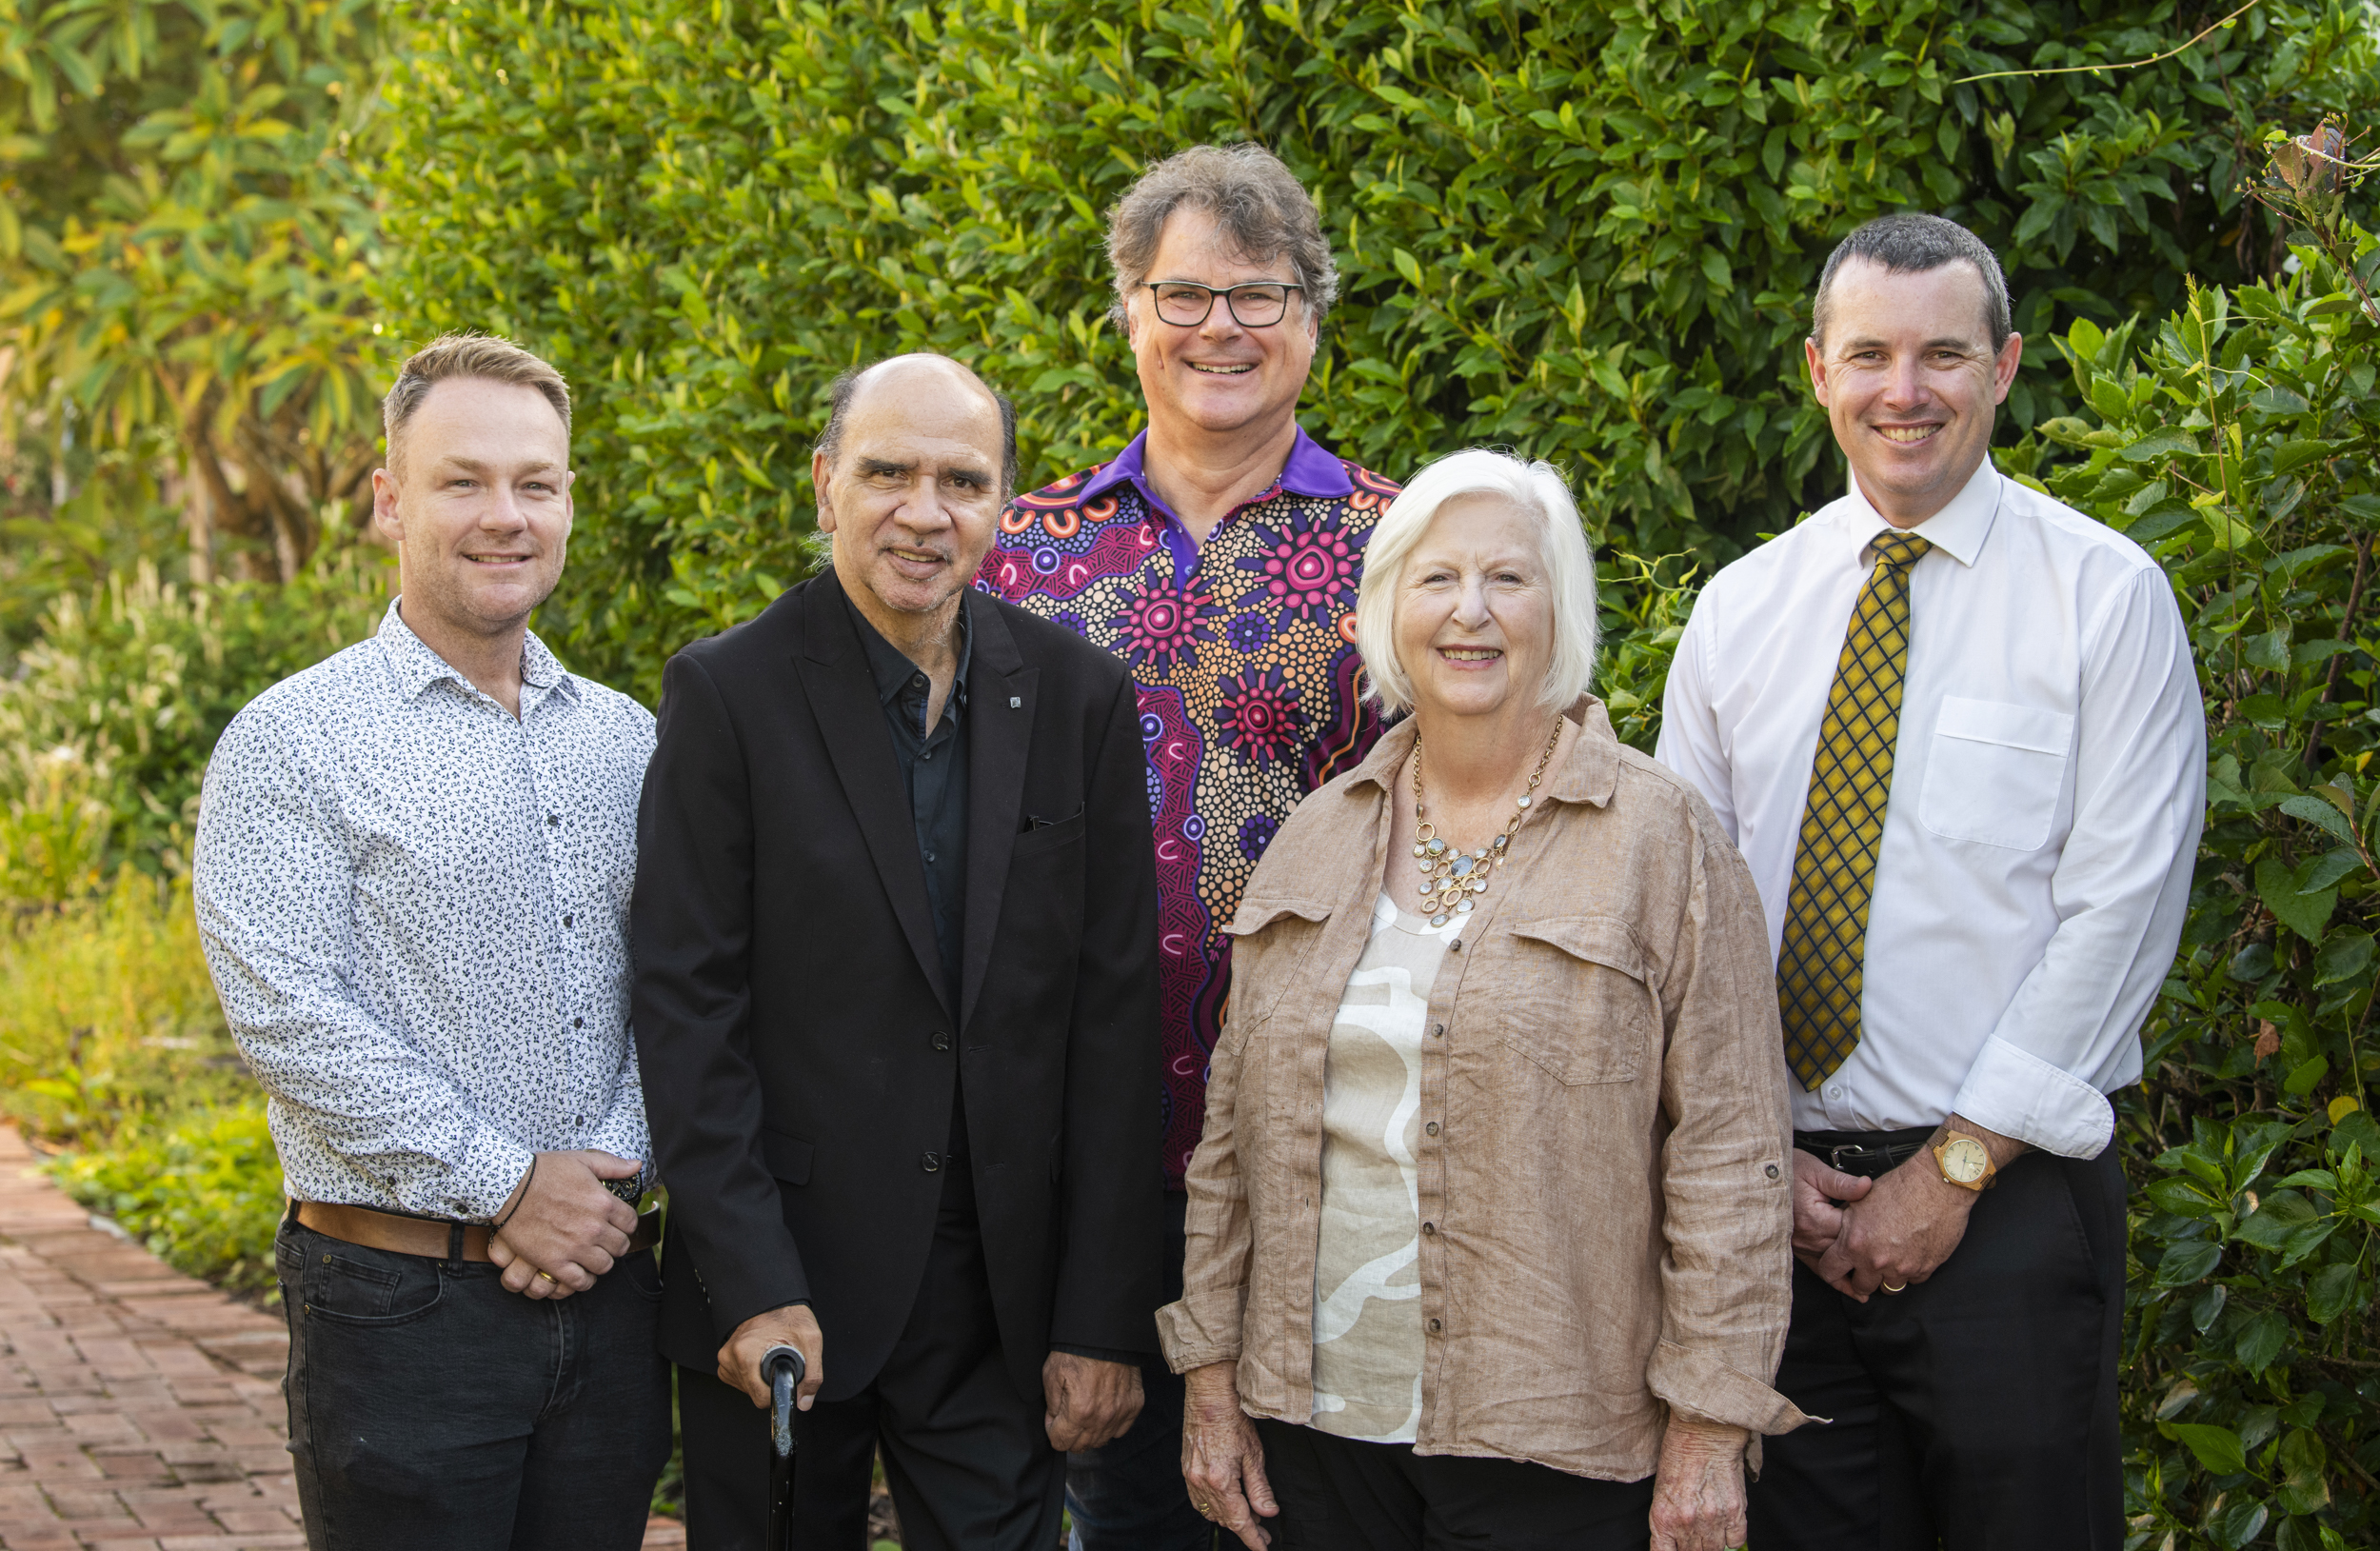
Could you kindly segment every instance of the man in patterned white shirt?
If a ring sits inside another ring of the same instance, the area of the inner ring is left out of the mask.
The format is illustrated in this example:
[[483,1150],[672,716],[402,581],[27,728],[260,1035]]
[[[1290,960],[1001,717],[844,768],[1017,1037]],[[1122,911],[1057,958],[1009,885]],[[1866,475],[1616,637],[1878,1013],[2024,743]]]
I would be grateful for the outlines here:
[[571,523],[567,387],[552,367],[502,339],[450,335],[407,361],[384,406],[389,467],[374,473],[374,520],[398,550],[402,591],[377,634],[261,694],[224,733],[206,777],[193,868],[200,929],[228,1021],[264,1087],[291,1204],[276,1247],[289,1332],[289,1442],[307,1538],[315,1548],[638,1546],[652,1485],[669,1447],[669,1382],[654,1343],[660,1283],[637,1200],[650,1148],[627,1013],[626,910],[634,874],[636,805],[654,738],[652,716],[627,698],[565,672],[526,626],[560,576]]

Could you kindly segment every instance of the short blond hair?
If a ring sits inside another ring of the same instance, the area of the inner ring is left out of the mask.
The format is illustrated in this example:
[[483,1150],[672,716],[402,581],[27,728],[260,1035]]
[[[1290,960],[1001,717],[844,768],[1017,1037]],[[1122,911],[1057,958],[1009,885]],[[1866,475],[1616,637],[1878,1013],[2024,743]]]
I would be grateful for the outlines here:
[[462,333],[440,336],[404,361],[383,405],[384,428],[392,470],[398,460],[399,432],[418,409],[436,382],[453,379],[479,379],[533,388],[556,409],[567,435],[571,421],[571,397],[565,379],[550,364],[507,339],[490,335]]
[[1458,497],[1487,493],[1499,496],[1538,520],[1538,556],[1545,567],[1552,604],[1553,644],[1538,699],[1546,710],[1564,711],[1590,687],[1596,664],[1598,627],[1595,562],[1575,500],[1561,472],[1547,462],[1531,462],[1494,449],[1475,448],[1453,453],[1429,465],[1412,478],[1376,524],[1367,543],[1356,613],[1357,641],[1374,699],[1392,716],[1413,707],[1413,681],[1395,652],[1395,620],[1398,593],[1408,562],[1442,506]]

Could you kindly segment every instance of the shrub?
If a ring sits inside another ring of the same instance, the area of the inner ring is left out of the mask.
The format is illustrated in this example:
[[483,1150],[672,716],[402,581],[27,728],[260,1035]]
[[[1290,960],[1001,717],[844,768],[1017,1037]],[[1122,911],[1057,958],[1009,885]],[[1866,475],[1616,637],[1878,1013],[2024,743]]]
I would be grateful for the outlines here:
[[98,1155],[67,1157],[53,1165],[53,1172],[72,1198],[113,1221],[175,1268],[239,1292],[265,1294],[268,1302],[277,1301],[273,1240],[284,1204],[281,1172],[260,1098],[125,1141]]
[[2051,492],[2149,547],[2170,572],[2193,638],[2210,722],[2209,814],[2181,954],[2147,1031],[2148,1082],[2122,1104],[2119,1138],[2135,1186],[2126,1352],[2134,1544],[2346,1548],[2380,1534],[2379,1126],[2371,1122],[2366,1075],[2380,1069],[2370,1029],[2380,882],[2373,859],[2380,727],[2375,726],[2372,533],[2380,519],[2380,431],[2369,414],[2380,345],[2380,242],[2349,228],[2332,247],[2294,248],[2294,273],[2265,286],[2191,288],[2183,308],[2159,324],[2073,325],[2060,342],[2087,417],[2053,419],[2044,433],[2079,457],[2047,473]]
[[[1114,447],[1138,427],[1138,392],[1107,308],[1099,214],[1150,160],[1194,141],[1261,138],[1318,192],[1346,282],[1302,410],[1322,440],[1396,475],[1428,455],[1484,441],[1567,462],[1586,488],[1598,544],[1718,562],[1832,494],[1840,472],[1798,381],[1804,299],[1830,244],[1862,217],[1914,203],[1968,218],[2009,256],[2028,333],[2079,313],[2107,324],[2178,302],[2184,270],[2234,279],[2279,256],[2233,187],[2264,119],[2362,106],[2380,93],[2367,8],[2269,2],[2170,62],[2124,73],[1962,78],[2142,58],[2203,27],[2172,6],[1788,0],[1730,6],[1367,0],[1191,0],[1121,8],[1077,0],[950,0],[946,3],[462,0],[425,13],[387,89],[386,312],[410,337],[466,325],[506,330],[554,359],[579,385],[580,533],[545,629],[591,672],[653,694],[668,651],[755,611],[804,569],[808,455],[828,377],[858,358],[925,346],[966,356],[1020,398],[1025,473],[1044,479]],[[2013,430],[2065,405],[2064,376],[2041,361],[2014,395]]]
[[[25,651],[17,676],[0,686],[0,840],[11,852],[0,879],[6,898],[57,899],[96,878],[118,857],[163,874],[182,865],[206,762],[224,726],[250,698],[273,683],[373,632],[394,584],[394,568],[376,548],[349,545],[326,553],[290,584],[229,583],[191,588],[166,582],[146,563],[89,596],[66,592],[50,602],[40,641]],[[91,817],[99,809],[107,820],[94,839]]]

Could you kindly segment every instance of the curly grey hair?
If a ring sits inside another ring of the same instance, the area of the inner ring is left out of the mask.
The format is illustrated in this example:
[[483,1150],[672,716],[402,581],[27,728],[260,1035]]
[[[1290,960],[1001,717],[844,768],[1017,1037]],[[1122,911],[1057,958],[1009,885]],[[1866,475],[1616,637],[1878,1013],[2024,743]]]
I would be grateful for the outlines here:
[[1253,263],[1287,259],[1310,313],[1319,325],[1336,300],[1339,274],[1313,200],[1281,161],[1264,147],[1251,142],[1228,146],[1196,146],[1153,165],[1109,211],[1107,243],[1117,299],[1112,314],[1121,328],[1129,301],[1144,285],[1167,219],[1179,209],[1209,213],[1234,249]]

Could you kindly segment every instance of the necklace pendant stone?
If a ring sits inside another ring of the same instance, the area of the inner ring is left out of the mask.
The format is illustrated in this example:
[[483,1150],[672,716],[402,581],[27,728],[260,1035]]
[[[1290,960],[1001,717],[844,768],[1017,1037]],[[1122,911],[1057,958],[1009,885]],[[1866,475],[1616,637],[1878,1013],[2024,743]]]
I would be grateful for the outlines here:
[[1427,851],[1430,855],[1435,856],[1442,854],[1446,848],[1445,844],[1442,840],[1434,838],[1426,843]]
[[1412,854],[1418,858],[1423,857],[1427,854],[1425,845],[1418,844],[1413,847]]
[[1532,805],[1532,799],[1528,796],[1524,795],[1517,800],[1517,806],[1526,809]]
[[1434,926],[1443,926],[1449,919],[1448,914],[1442,913],[1434,914],[1430,919],[1430,924]]
[[1474,908],[1474,904],[1469,898],[1458,900],[1455,907],[1456,913],[1470,913]]
[[1458,855],[1453,862],[1451,869],[1453,876],[1459,878],[1465,877],[1473,870],[1475,864],[1471,857]]

